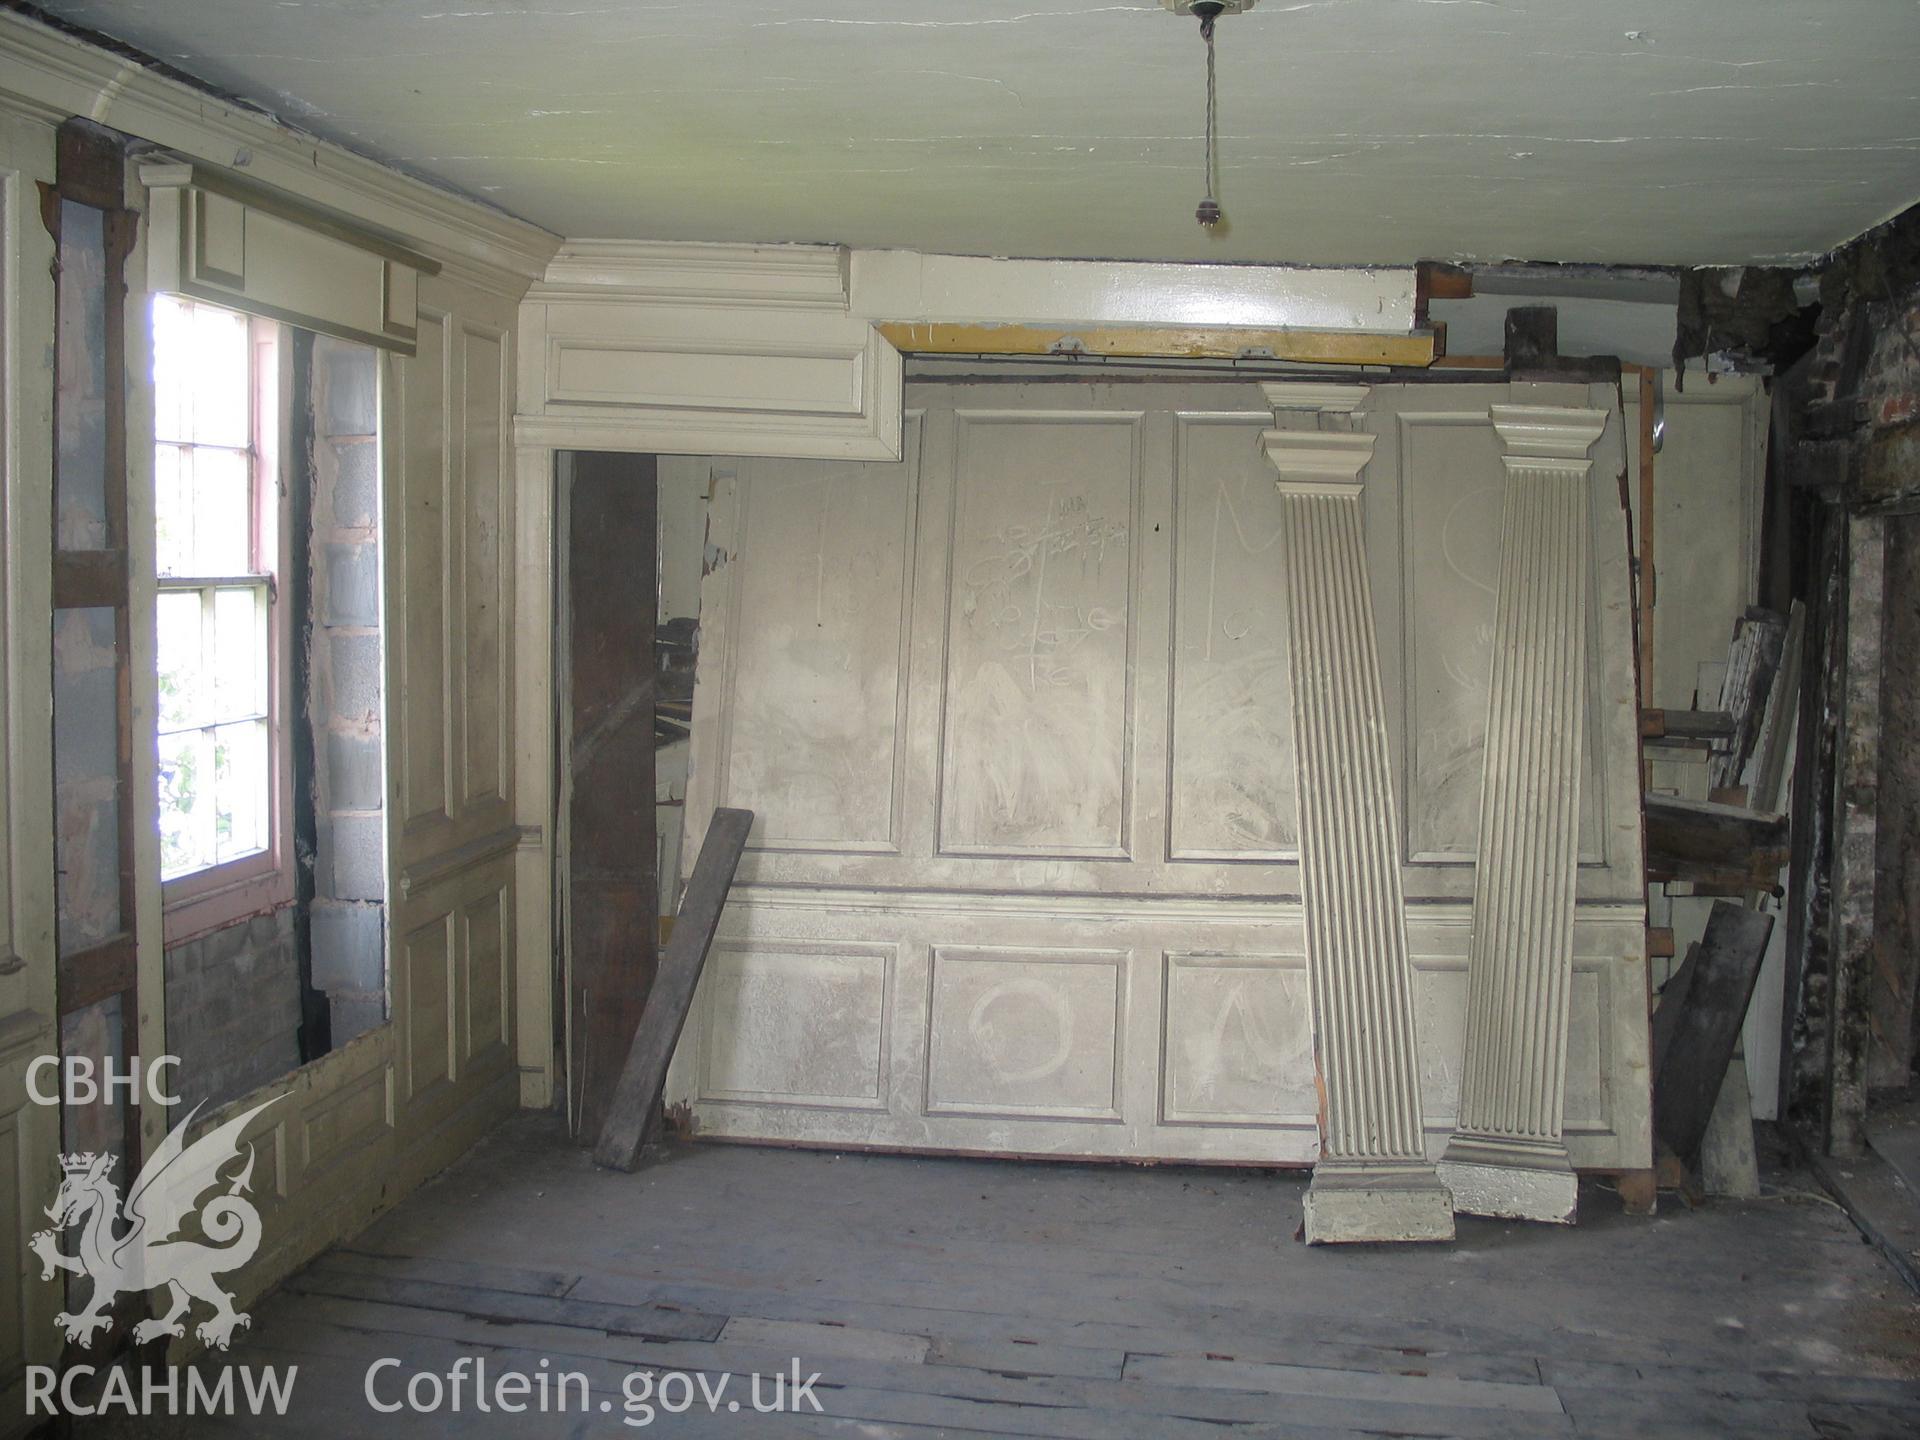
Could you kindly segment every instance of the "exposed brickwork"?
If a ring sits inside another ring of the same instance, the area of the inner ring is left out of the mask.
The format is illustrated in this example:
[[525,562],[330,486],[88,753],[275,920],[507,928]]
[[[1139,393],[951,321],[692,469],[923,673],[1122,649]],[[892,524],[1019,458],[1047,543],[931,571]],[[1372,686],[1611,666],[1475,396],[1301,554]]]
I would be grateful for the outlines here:
[[177,1091],[187,1109],[204,1101],[211,1107],[240,1096],[298,1067],[299,981],[292,906],[285,906],[167,949],[164,962],[167,1003],[166,1052],[180,1057]]

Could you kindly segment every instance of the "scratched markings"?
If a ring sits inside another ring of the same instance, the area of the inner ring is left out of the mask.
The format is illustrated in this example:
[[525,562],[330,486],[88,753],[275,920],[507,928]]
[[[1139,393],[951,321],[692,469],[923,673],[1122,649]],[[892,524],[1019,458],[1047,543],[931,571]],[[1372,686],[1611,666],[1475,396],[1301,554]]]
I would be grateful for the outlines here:
[[911,528],[917,473],[918,422],[909,427],[906,465],[793,461],[745,466],[742,484],[743,531],[725,803],[756,811],[756,847],[885,852],[897,848],[898,766],[905,603],[910,586]]
[[1171,859],[1287,860],[1297,853],[1297,826],[1280,502],[1273,471],[1258,444],[1259,433],[1273,421],[1260,415],[1180,416],[1177,457],[1173,720],[1169,793]]
[[1121,411],[1067,416],[961,415],[950,572],[949,635],[940,825],[941,850],[961,854],[1125,855],[1131,670],[1130,613],[1138,455],[1138,417]]
[[1119,1119],[1120,1041],[1125,951],[1009,950],[941,947],[934,949],[926,1110],[1107,1119]]

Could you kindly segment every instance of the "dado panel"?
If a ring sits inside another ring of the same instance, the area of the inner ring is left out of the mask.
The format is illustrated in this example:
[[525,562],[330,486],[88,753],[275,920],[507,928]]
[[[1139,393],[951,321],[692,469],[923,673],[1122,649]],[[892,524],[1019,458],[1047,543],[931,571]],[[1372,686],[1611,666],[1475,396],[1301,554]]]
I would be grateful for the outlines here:
[[934,950],[931,1001],[928,1011],[926,1108],[927,1112],[1119,1120],[1126,952],[1112,951],[1022,950],[938,947]]
[[[1317,1087],[1300,907],[1286,903],[1137,900],[1110,914],[1103,902],[1016,896],[974,901],[865,892],[735,891],[669,1077],[667,1103],[690,1105],[698,1134],[957,1151],[1311,1164],[1318,1155]],[[1644,1050],[1631,1043],[1634,1026],[1644,1035],[1643,930],[1626,913],[1577,924],[1566,1089],[1566,1138],[1578,1165],[1620,1167],[1646,1143]],[[1436,1156],[1454,1127],[1464,1029],[1469,907],[1448,904],[1410,921],[1427,1146]]]
[[870,1110],[886,1107],[888,1035],[896,951],[889,946],[813,946],[800,941],[766,949],[723,942],[716,946],[706,969],[711,996],[702,1036],[699,1097],[708,1100],[738,1100]]

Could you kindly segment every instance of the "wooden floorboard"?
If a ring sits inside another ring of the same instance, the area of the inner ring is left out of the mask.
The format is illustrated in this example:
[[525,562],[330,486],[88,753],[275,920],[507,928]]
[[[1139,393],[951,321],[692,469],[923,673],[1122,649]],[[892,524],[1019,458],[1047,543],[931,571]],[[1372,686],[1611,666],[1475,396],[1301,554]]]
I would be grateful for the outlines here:
[[[1886,1437],[1920,1435],[1920,1304],[1803,1174],[1772,1172],[1767,1200],[1631,1218],[1605,1190],[1589,1185],[1573,1229],[1464,1220],[1454,1247],[1310,1249],[1295,1242],[1305,1177],[1283,1173],[1025,1164],[693,1145],[651,1153],[634,1175],[600,1172],[542,1116],[509,1124],[449,1173],[263,1301],[232,1351],[204,1365],[300,1365],[295,1412],[284,1420],[145,1422],[139,1436],[599,1436],[1048,1437],[1052,1440],[1351,1440],[1360,1436],[1631,1440],[1710,1436]],[[372,1415],[362,1396],[368,1364],[384,1356],[403,1361],[398,1377],[484,1361],[492,1373],[568,1370],[586,1377],[591,1406],[567,1415]],[[664,1413],[645,1429],[625,1422],[630,1377],[642,1370],[740,1386],[796,1364],[819,1379],[820,1414]]]

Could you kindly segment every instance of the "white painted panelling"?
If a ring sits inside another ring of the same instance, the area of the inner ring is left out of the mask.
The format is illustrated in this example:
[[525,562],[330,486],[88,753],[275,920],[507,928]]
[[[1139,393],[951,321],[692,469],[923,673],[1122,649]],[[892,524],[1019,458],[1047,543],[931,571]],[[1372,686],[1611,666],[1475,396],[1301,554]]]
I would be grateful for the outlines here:
[[926,1107],[927,1113],[1110,1120],[1119,1119],[1127,953],[1101,950],[1009,949],[937,946],[932,951],[932,992],[928,1013]]
[[1161,1125],[1311,1126],[1319,1103],[1313,1078],[1310,993],[1303,958],[1277,955],[1173,953],[1164,956],[1165,973],[1160,1064]]
[[[830,1145],[1302,1165],[1320,1156],[1301,908],[1293,903],[736,888],[668,1081],[667,1103],[689,1103],[697,1134]],[[1565,1144],[1578,1167],[1626,1166],[1648,1146],[1643,923],[1630,907],[1593,907],[1576,921],[1568,1032]],[[1468,907],[1411,907],[1408,920],[1427,1156],[1436,1159],[1455,1126],[1466,1008]]]
[[895,852],[899,849],[905,686],[920,426],[908,427],[908,459],[904,468],[829,462],[740,463],[738,483],[729,488],[738,545],[765,558],[727,570],[737,622],[728,631],[728,742],[721,758],[721,784],[732,803],[756,811],[755,844],[771,849]]
[[896,951],[884,946],[792,944],[761,949],[721,941],[707,963],[712,995],[703,1036],[699,1095],[702,1100],[759,1100],[860,1109],[884,1109],[888,1102],[885,1062]]
[[[1319,1151],[1287,716],[1285,571],[1273,545],[1278,507],[1259,442],[1274,413],[1252,385],[916,385],[906,462],[713,461],[712,571],[705,579],[685,855],[693,854],[714,805],[748,803],[759,820],[668,1089],[707,1133],[820,1143],[1305,1164]],[[1605,861],[1580,867],[1568,1044],[1567,1143],[1581,1166],[1642,1164],[1647,1142],[1644,975],[1625,545],[1616,489],[1596,478],[1588,731],[1604,762],[1589,804]],[[1409,524],[1408,489],[1494,486],[1503,476],[1485,406],[1514,392],[1475,385],[1380,392],[1358,421],[1377,435],[1363,508],[1397,805],[1408,686],[1420,648],[1445,632],[1406,624],[1406,574],[1449,573],[1428,519]],[[1427,1151],[1436,1152],[1453,1126],[1463,1037],[1472,833],[1464,856],[1402,859]],[[1485,449],[1417,473],[1378,457],[1397,450],[1401,411],[1440,410],[1433,392],[1462,392],[1445,433],[1485,427]],[[1548,403],[1606,402],[1607,389],[1544,387]],[[1617,415],[1599,448],[1618,467]],[[1426,602],[1472,609],[1480,590]]]
[[1128,412],[996,412],[963,410],[957,412],[956,479],[948,565],[948,645],[944,668],[943,770],[938,812],[940,848],[947,855],[1122,857],[1127,856],[1132,714],[1134,558],[1138,526],[1139,414]]
[[520,312],[524,361],[517,437],[522,444],[632,451],[897,459],[901,452],[901,356],[866,321],[829,307],[649,304],[622,287],[587,295],[571,283],[551,293],[537,285]]
[[1176,528],[1173,580],[1172,728],[1167,804],[1171,827],[1168,852],[1173,859],[1293,860],[1298,834],[1286,637],[1286,601],[1281,556],[1281,514],[1273,470],[1248,436],[1271,424],[1271,412],[1184,413],[1178,417],[1174,475]]

